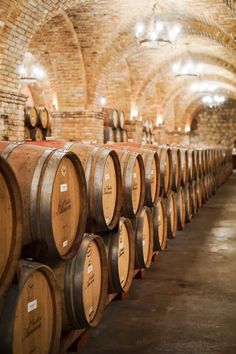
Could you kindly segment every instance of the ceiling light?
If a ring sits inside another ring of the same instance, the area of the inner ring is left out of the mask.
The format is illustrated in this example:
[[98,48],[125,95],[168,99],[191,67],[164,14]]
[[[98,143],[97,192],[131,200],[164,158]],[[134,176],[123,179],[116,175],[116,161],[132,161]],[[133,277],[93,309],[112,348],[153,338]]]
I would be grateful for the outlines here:
[[38,64],[35,58],[30,52],[26,52],[24,56],[23,62],[22,64],[18,66],[17,71],[20,77],[21,82],[28,84],[33,84],[46,78],[46,73],[44,69]]

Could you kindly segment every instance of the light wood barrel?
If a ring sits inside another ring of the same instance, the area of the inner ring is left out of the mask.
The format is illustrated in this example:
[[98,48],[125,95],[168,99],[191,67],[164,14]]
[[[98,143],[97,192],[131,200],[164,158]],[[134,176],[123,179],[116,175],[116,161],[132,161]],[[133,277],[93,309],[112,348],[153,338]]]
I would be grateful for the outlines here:
[[74,328],[74,329],[94,327],[100,322],[103,312],[107,295],[108,277],[108,273],[105,246],[101,237],[93,234],[85,234],[82,242],[77,254],[72,260],[58,264],[54,269],[56,276],[57,282],[61,291],[62,303],[62,326],[64,330]]
[[194,158],[193,151],[192,149],[188,149],[188,181],[191,182],[193,180],[194,176]]
[[190,195],[192,210],[193,215],[196,214],[197,210],[197,193],[195,180],[194,182],[193,180],[189,186],[190,186]]
[[123,142],[127,142],[128,141],[128,137],[127,132],[125,129],[121,129],[121,141]]
[[200,209],[202,206],[202,192],[200,180],[199,179],[194,183],[196,183],[196,187],[197,199],[197,209]]
[[172,160],[171,149],[167,147],[160,147],[159,150],[160,169],[161,183],[161,191],[162,195],[166,196],[169,192],[171,190],[172,184],[172,173],[173,175],[172,166]]
[[35,128],[39,123],[38,111],[36,107],[27,106],[24,108],[25,120],[25,125],[29,128]]
[[185,223],[185,197],[184,190],[181,186],[176,194],[177,215],[177,229],[179,230],[183,230]]
[[116,109],[113,109],[103,108],[104,121],[104,125],[107,126],[109,126],[114,128],[118,128],[119,121],[118,112]]
[[172,146],[171,151],[172,159],[172,169],[173,173],[172,178],[172,190],[177,191],[178,191],[179,188],[181,183],[181,154],[179,149],[177,148],[173,148]]
[[176,237],[177,227],[177,212],[176,197],[174,192],[170,192],[167,197],[167,202],[166,200],[167,206],[167,237],[170,238],[174,238]]
[[38,113],[39,117],[39,121],[41,126],[44,130],[48,128],[49,124],[49,115],[48,111],[44,106],[43,108],[39,108]]
[[185,222],[190,222],[192,218],[192,206],[190,193],[190,189],[189,184],[186,184],[184,188],[185,205]]
[[46,135],[44,131],[39,127],[35,127],[30,130],[31,139],[34,141],[41,141],[46,139]]
[[125,121],[125,115],[123,111],[118,111],[118,127],[122,129],[124,129]]
[[61,330],[61,323],[60,300],[53,272],[47,267],[41,264],[23,261],[20,266],[18,282],[13,284],[8,290],[4,301],[0,318],[0,353],[22,354],[31,353],[40,354],[59,353],[59,346]]
[[195,180],[199,177],[199,150],[195,149],[192,151],[193,167],[193,174],[192,179]]
[[206,188],[204,180],[204,177],[202,177],[199,181],[201,187],[202,199],[202,204],[205,204],[207,200]]
[[182,148],[181,150],[180,148],[181,160],[181,185],[184,186],[188,181],[188,151],[186,149]]
[[114,142],[115,140],[115,135],[114,128],[110,127],[105,127],[104,130],[104,143],[109,142],[107,141],[111,141]]
[[199,171],[198,178],[201,178],[202,177],[204,173],[203,158],[203,151],[202,149],[198,149],[199,159]]
[[119,128],[115,128],[114,131],[114,137],[115,137],[114,141],[118,143],[121,142],[122,142],[122,136],[121,129]]
[[22,203],[20,191],[16,178],[13,171],[7,162],[0,156],[0,199],[1,203],[0,214],[0,243],[1,247],[0,268],[0,297],[8,287],[14,276],[21,250],[22,240]]
[[30,140],[31,138],[31,134],[30,127],[29,129],[26,125],[24,128],[24,140]]
[[23,204],[23,241],[24,245],[31,243],[39,243],[46,246],[51,259],[70,259],[76,253],[82,239],[86,225],[87,211],[87,199],[85,175],[80,161],[76,155],[71,152],[63,150],[58,150],[40,146],[35,146],[31,144],[19,143],[0,142],[0,153],[10,164],[16,176],[21,192]]
[[156,251],[160,251],[165,249],[167,245],[167,223],[166,204],[164,200],[165,199],[160,198],[156,204],[152,209],[153,224],[154,228],[153,232],[154,236],[154,241],[153,250]]
[[153,225],[152,212],[150,208],[144,207],[140,215],[136,218],[135,223],[135,267],[138,269],[149,268],[151,264],[153,252]]
[[134,269],[135,253],[134,232],[131,221],[126,218],[121,218],[118,225],[118,229],[102,235],[106,248],[108,260],[108,293],[124,292],[128,291],[131,285],[133,279]]

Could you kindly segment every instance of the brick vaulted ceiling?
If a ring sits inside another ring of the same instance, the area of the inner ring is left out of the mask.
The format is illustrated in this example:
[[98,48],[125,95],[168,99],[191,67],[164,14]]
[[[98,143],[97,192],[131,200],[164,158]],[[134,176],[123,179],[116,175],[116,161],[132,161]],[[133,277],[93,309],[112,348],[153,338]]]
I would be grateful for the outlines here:
[[0,5],[0,59],[1,70],[0,85],[4,90],[17,93],[20,89],[17,67],[21,62],[25,52],[30,51],[47,71],[48,79],[39,89],[33,89],[50,108],[56,96],[59,110],[72,110],[88,108],[97,109],[100,96],[106,96],[109,106],[123,109],[128,115],[132,107],[137,107],[142,116],[154,119],[158,113],[165,115],[171,128],[177,123],[184,126],[190,119],[190,115],[201,105],[201,94],[190,91],[190,85],[198,79],[194,77],[186,79],[173,76],[171,65],[181,58],[187,58],[191,55],[193,59],[205,63],[205,69],[200,79],[217,83],[221,92],[234,99],[236,98],[236,17],[232,0],[230,6],[224,0],[183,0],[179,1],[167,0],[158,2],[157,11],[162,18],[171,22],[179,22],[182,26],[182,33],[176,45],[161,45],[154,49],[142,48],[138,45],[134,35],[135,23],[139,20],[144,20],[150,17],[154,1],[148,0],[88,0],[50,0],[1,0]]

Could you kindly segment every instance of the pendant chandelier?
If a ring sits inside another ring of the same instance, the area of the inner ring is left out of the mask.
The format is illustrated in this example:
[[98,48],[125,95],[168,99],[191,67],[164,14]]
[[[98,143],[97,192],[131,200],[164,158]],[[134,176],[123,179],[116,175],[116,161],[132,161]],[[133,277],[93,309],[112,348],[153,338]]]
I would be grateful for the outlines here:
[[34,57],[30,52],[26,52],[24,57],[23,62],[18,68],[18,75],[19,73],[21,83],[28,84],[33,84],[46,78],[46,73],[43,68],[39,65]]
[[172,65],[172,70],[173,74],[177,77],[199,77],[203,72],[204,68],[204,64],[201,62],[196,62],[191,59],[186,59],[188,60],[182,60],[177,62]]
[[152,8],[152,13],[150,21],[147,23],[140,21],[136,24],[135,29],[135,35],[138,43],[143,46],[150,47],[155,47],[161,42],[170,44],[175,43],[181,32],[181,25],[177,23],[171,24],[158,18],[157,9],[157,1]]

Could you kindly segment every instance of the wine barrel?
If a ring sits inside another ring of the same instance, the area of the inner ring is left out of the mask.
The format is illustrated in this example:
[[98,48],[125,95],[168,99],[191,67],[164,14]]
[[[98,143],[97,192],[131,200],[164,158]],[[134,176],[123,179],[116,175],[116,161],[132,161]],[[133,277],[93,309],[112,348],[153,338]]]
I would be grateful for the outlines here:
[[118,111],[118,127],[122,129],[122,130],[124,129],[125,121],[125,115],[123,111]]
[[193,151],[192,149],[188,149],[188,181],[191,182],[193,180],[194,176],[194,156]]
[[41,141],[46,139],[46,132],[44,131],[39,127],[35,127],[30,130],[31,139],[34,141]]
[[180,186],[181,182],[181,154],[179,149],[177,148],[172,147],[171,149],[172,163],[172,169],[173,173],[172,178],[172,190],[176,191],[177,192]]
[[196,183],[196,187],[197,201],[197,209],[200,209],[202,206],[202,192],[200,180],[199,179],[194,183]]
[[122,142],[122,136],[121,129],[119,128],[115,128],[114,131],[114,137],[115,137],[114,141],[118,143],[121,142]]
[[179,230],[183,230],[185,223],[185,197],[184,190],[181,186],[176,194],[177,215],[177,229]]
[[188,181],[188,151],[186,149],[182,148],[181,150],[180,148],[181,160],[181,185],[184,186]]
[[111,127],[105,127],[104,130],[104,143],[107,143],[109,141],[113,141],[114,143],[115,139],[115,133],[113,128]]
[[184,188],[185,205],[185,222],[190,222],[192,218],[192,206],[190,193],[190,189],[189,184],[186,184]]
[[107,263],[105,247],[104,243],[101,237],[93,234],[85,234],[83,240],[76,256],[71,260],[66,262],[62,262],[53,268],[56,276],[57,282],[61,291],[62,305],[62,326],[64,330],[94,327],[100,322],[103,312],[107,295],[108,277]]
[[88,204],[89,209],[88,213],[87,232],[99,232],[113,229],[116,226],[120,216],[121,203],[122,199],[122,184],[120,163],[117,155],[115,151],[107,147],[81,144],[76,142],[54,141],[45,141],[43,142],[29,143],[31,144],[43,146],[48,146],[56,148],[61,148],[69,150],[76,154],[79,158],[82,164],[85,174],[87,184]]
[[129,289],[133,280],[134,270],[135,253],[134,232],[131,221],[126,218],[121,218],[119,222],[117,230],[109,232],[102,235],[106,248],[108,260],[108,293],[127,292]]
[[24,140],[30,140],[31,138],[31,130],[27,127],[25,125],[24,130]]
[[115,128],[118,128],[119,119],[118,115],[118,111],[115,109],[103,108],[102,113],[103,111],[104,121],[104,125],[107,126]]
[[171,149],[167,147],[160,147],[159,150],[160,170],[161,183],[160,184],[161,190],[161,194],[164,196],[168,196],[166,195],[170,192],[172,185],[172,173],[173,175],[172,166],[172,158]]
[[17,354],[36,353],[40,354],[59,353],[59,348],[61,329],[61,317],[60,300],[53,272],[49,268],[44,265],[32,262],[22,261],[20,265],[19,275],[17,283],[13,283],[9,288],[5,297],[0,316],[0,353],[6,353]]
[[166,203],[167,203],[167,237],[170,238],[174,238],[176,237],[177,227],[177,212],[176,197],[174,192],[169,192]]
[[151,264],[153,252],[153,224],[152,213],[151,209],[145,206],[142,210],[140,216],[138,216],[134,222],[135,232],[135,269],[149,268]]
[[13,171],[7,162],[0,155],[0,199],[1,203],[0,214],[0,242],[1,246],[0,269],[0,298],[12,280],[14,276],[21,250],[22,240],[22,202],[19,187]]
[[25,121],[25,125],[29,128],[34,128],[39,125],[39,122],[38,111],[36,107],[26,106],[24,109]]
[[44,107],[40,108],[39,108],[38,112],[39,122],[40,126],[45,130],[48,129],[49,125],[49,115],[48,110]]
[[199,177],[199,150],[195,149],[192,151],[193,167],[193,174],[192,179],[195,180]]
[[197,196],[196,185],[195,181],[192,181],[190,185],[189,183],[190,191],[190,196],[191,204],[192,214],[195,215],[197,211]]
[[127,142],[128,141],[128,137],[127,132],[125,129],[121,129],[121,141],[123,142]]
[[46,246],[51,259],[70,259],[76,253],[82,239],[86,225],[87,211],[87,202],[86,183],[83,168],[77,156],[71,152],[23,143],[18,143],[0,142],[0,153],[10,164],[17,178],[22,196],[23,206],[23,243],[24,245],[34,242],[40,243]]
[[201,186],[202,200],[202,204],[205,204],[207,200],[206,188],[204,180],[204,176],[203,178],[199,180],[200,186]]
[[152,209],[153,225],[154,229],[153,230],[154,243],[153,248],[154,251],[160,251],[165,249],[167,245],[167,221],[166,208],[166,204],[165,202],[161,197],[156,204]]
[[198,149],[199,159],[199,171],[198,178],[202,178],[202,177],[204,173],[204,168],[203,155],[203,151],[202,149]]

